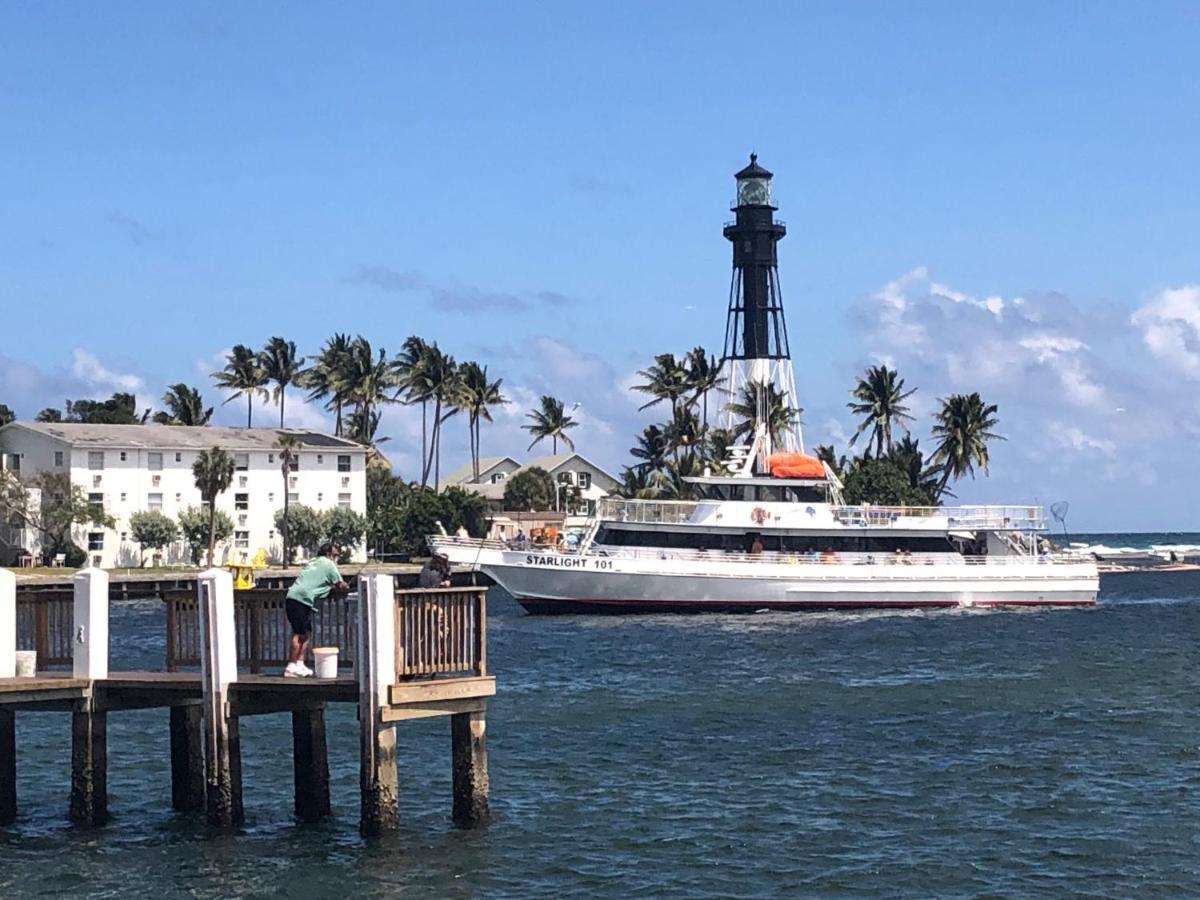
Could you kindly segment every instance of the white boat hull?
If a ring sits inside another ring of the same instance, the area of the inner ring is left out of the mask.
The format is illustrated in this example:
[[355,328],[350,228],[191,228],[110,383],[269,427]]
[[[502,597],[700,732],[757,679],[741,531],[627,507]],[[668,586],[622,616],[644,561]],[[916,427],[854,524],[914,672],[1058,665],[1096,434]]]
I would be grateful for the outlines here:
[[626,558],[536,551],[515,551],[466,546],[459,542],[440,543],[435,539],[433,544],[455,564],[483,570],[531,612],[727,612],[766,609],[910,608],[964,606],[1083,606],[1095,604],[1099,577],[1094,563],[1002,558],[987,564],[952,562],[924,565],[760,561],[732,563],[719,560]]

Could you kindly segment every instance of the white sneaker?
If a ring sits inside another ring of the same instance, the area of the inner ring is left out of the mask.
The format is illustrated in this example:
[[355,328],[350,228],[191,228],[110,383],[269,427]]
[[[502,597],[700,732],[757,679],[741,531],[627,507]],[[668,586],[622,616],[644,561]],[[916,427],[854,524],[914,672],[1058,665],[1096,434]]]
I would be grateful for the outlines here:
[[297,663],[299,670],[299,674],[303,677],[313,677],[315,673],[313,669],[309,668],[303,661]]
[[307,677],[310,673],[302,663],[298,662],[290,662],[285,668],[283,673],[284,677]]

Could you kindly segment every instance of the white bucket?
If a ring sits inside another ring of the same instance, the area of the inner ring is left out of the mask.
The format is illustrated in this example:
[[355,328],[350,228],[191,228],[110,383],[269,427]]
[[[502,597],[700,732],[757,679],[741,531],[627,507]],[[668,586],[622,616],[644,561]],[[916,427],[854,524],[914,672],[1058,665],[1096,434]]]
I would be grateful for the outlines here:
[[37,655],[36,651],[19,650],[15,652],[15,675],[18,677],[27,677],[31,678],[36,676],[36,665]]
[[338,675],[338,647],[318,647],[313,649],[315,677],[319,679],[336,679]]

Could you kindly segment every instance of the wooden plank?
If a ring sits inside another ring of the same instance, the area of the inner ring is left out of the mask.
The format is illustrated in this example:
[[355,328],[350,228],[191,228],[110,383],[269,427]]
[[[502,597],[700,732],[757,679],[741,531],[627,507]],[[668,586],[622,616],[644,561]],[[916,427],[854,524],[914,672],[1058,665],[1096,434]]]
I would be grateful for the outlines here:
[[423,718],[442,716],[451,716],[462,713],[480,712],[486,710],[486,699],[477,698],[473,699],[451,700],[427,703],[414,703],[396,707],[388,707],[380,710],[380,721],[386,724]]
[[494,677],[471,677],[408,682],[391,686],[389,690],[389,703],[394,706],[412,703],[431,702],[493,696],[496,692],[496,681]]

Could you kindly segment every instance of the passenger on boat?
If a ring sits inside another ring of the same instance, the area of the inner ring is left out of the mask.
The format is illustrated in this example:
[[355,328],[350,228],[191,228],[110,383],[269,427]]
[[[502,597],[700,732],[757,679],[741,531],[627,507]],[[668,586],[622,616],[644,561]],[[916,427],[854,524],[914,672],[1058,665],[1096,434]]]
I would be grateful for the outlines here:
[[763,545],[759,536],[754,534],[752,543],[749,550],[750,555],[761,555],[763,552]]
[[827,564],[837,562],[837,555],[831,547],[827,547],[822,553],[820,558],[822,563]]

